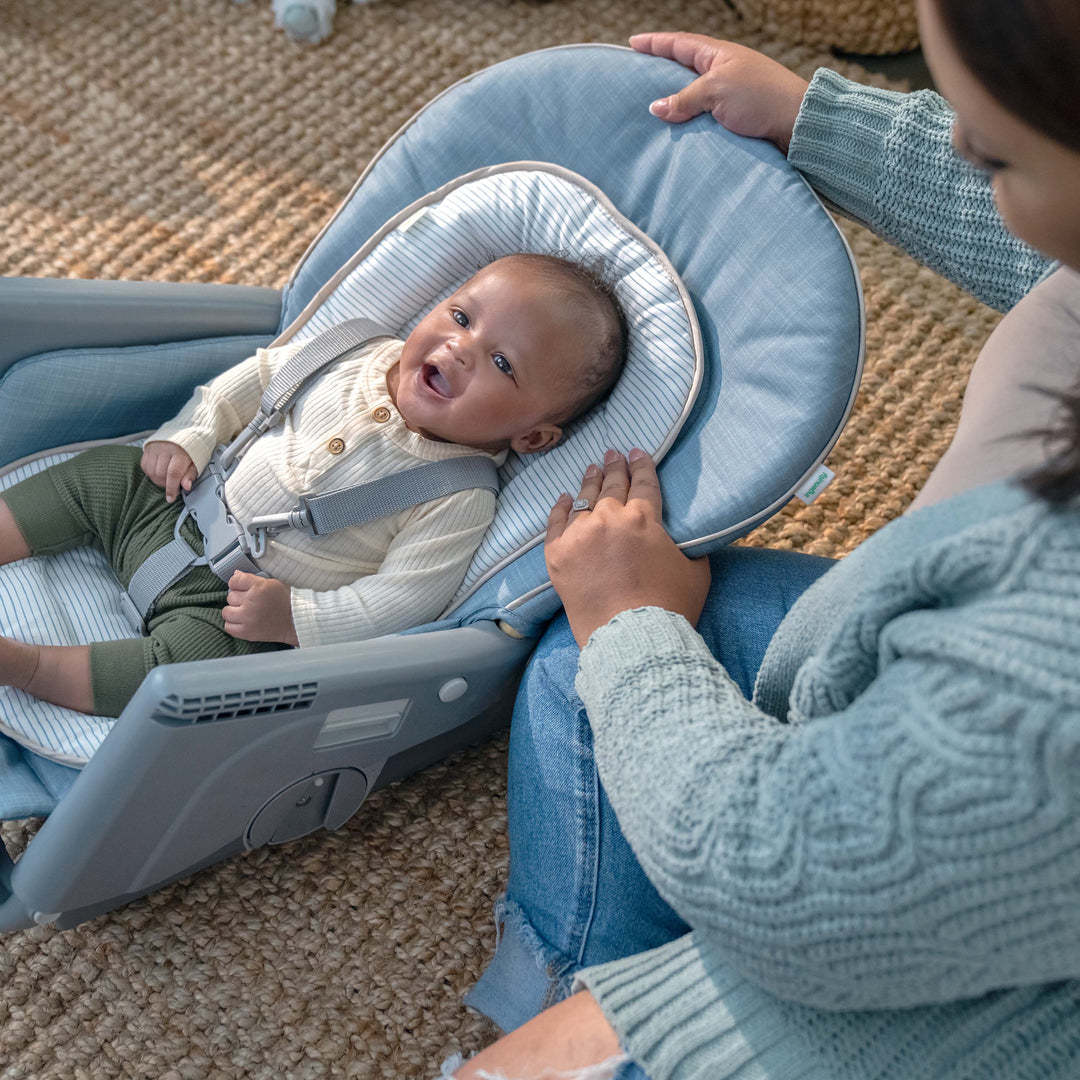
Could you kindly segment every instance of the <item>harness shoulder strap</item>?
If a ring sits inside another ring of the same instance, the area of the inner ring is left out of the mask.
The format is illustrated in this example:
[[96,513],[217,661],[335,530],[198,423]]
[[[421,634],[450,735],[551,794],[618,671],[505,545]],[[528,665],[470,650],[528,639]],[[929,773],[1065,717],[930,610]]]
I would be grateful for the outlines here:
[[367,318],[357,318],[329,327],[310,338],[272,377],[263,394],[258,411],[252,420],[222,452],[218,462],[227,473],[253,440],[274,426],[285,414],[300,391],[326,366],[382,337],[394,337],[392,332]]
[[494,493],[498,493],[498,476],[496,466],[489,456],[469,455],[432,462],[375,479],[364,484],[303,498],[300,504],[307,512],[307,523],[314,534],[318,535],[368,522],[459,491],[475,488],[486,488]]
[[393,333],[370,319],[357,318],[340,323],[314,335],[271,377],[260,403],[267,414],[285,411],[304,384],[329,364],[381,337],[393,337]]

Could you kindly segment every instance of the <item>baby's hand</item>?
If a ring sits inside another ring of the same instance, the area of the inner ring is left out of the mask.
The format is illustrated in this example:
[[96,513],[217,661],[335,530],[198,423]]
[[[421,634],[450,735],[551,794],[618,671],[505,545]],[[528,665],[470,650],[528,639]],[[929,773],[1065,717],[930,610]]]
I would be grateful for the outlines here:
[[650,110],[654,115],[672,122],[683,122],[707,111],[726,128],[739,135],[770,140],[786,154],[789,148],[794,126],[808,83],[779,63],[748,47],[697,34],[661,32],[635,35],[629,39],[631,46],[641,52],[673,59],[696,71],[700,77],[679,92],[652,103]]
[[145,444],[140,464],[143,471],[157,486],[164,487],[168,503],[174,501],[182,486],[185,491],[189,491],[198,474],[189,454],[177,444],[166,441],[154,441]]
[[290,588],[280,581],[236,570],[230,578],[227,605],[223,610],[225,629],[231,636],[250,641],[282,642],[294,646],[299,645],[291,614]]

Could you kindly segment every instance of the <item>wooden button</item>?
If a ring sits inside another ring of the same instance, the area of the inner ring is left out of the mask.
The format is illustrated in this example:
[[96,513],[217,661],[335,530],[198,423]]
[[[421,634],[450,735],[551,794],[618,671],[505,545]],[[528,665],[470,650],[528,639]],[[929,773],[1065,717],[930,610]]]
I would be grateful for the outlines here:
[[391,415],[390,410],[384,406],[379,406],[373,410],[372,415],[373,419],[378,422],[381,423],[388,421]]
[[345,450],[345,442],[339,436],[329,440],[328,447],[329,452],[334,455],[339,455]]

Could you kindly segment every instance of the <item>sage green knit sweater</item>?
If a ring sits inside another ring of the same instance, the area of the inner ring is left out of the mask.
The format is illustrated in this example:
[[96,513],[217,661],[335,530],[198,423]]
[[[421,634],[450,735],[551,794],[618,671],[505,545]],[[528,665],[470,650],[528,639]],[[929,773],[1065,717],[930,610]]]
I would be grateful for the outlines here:
[[[759,672],[753,703],[748,702],[683,618],[653,607],[626,612],[595,632],[582,654],[577,686],[591,717],[599,772],[628,840],[659,891],[695,930],[668,946],[581,973],[631,1053],[653,1080],[746,1078],[1042,1080],[1080,1076],[1080,510],[1053,511],[1014,485],[997,483],[916,512],[886,526],[812,586],[780,625]],[[994,305],[1008,308],[1047,271],[1047,261],[1008,235],[995,214],[987,182],[950,151],[948,107],[933,93],[902,95],[863,88],[825,70],[817,72],[799,116],[789,157],[831,201]]]

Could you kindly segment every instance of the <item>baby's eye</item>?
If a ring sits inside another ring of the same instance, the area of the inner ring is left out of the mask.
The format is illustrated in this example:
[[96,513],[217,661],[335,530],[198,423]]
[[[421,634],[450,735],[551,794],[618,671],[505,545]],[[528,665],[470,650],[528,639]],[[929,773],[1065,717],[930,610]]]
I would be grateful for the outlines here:
[[497,353],[493,355],[493,362],[497,368],[505,374],[511,376],[514,374],[510,363],[504,355]]
[[452,310],[452,316],[457,323],[464,328],[469,327],[469,318],[465,312],[458,310]]

